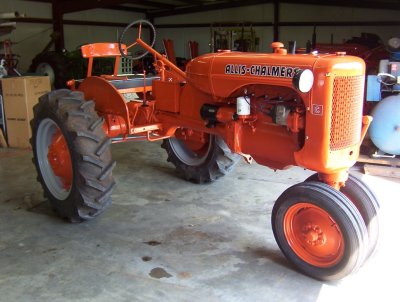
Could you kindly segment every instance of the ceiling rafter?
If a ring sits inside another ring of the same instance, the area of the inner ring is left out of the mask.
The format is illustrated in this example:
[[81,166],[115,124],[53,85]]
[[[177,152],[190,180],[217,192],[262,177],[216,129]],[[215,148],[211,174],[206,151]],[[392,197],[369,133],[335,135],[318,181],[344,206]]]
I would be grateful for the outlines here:
[[146,14],[148,10],[143,8],[130,7],[126,6],[118,5],[113,5],[115,6],[110,6],[105,8],[108,9],[120,11],[131,12],[142,13]]
[[[150,10],[159,9],[166,9],[164,10],[172,9],[176,7],[176,5],[155,1],[141,0],[76,0],[27,0],[33,2],[41,2],[52,3],[63,14],[98,8],[104,8],[115,9],[120,10],[120,8],[126,8],[127,11],[137,11],[145,13]],[[130,4],[137,5],[140,7],[128,6],[120,6],[123,4]]]
[[186,4],[194,4],[192,3],[199,4],[204,4],[204,1],[202,0],[179,0],[177,1],[182,2]]
[[365,0],[361,1],[357,0],[275,0],[249,0],[245,1],[241,0],[216,0],[212,1],[202,0],[175,0],[175,2],[159,0],[27,0],[27,1],[51,3],[59,8],[62,13],[67,13],[97,8],[103,8],[139,12],[144,13],[153,18],[192,13],[231,8],[270,3],[276,2],[282,4],[286,3],[299,4],[304,4],[326,6],[353,7],[358,8],[384,9],[389,10],[400,10],[400,1],[386,0]]
[[364,1],[354,0],[327,0],[323,1],[317,0],[303,0],[299,1],[293,0],[282,0],[278,2],[284,3],[301,4],[309,4],[325,6],[331,6],[348,7],[361,8],[384,9],[393,9],[400,10],[400,2],[382,1],[362,0]]
[[170,10],[160,10],[148,13],[154,18],[175,15],[193,13],[205,11],[231,8],[247,6],[252,5],[270,3],[274,1],[270,0],[253,0],[249,1],[237,0],[232,1],[216,1],[216,3],[210,4],[199,4],[187,7],[182,8],[178,8]]
[[[189,7],[184,7],[167,10],[159,10],[149,13],[153,18],[198,12],[209,10],[214,10],[230,8],[263,4],[275,2],[272,0],[266,0],[262,1],[258,0],[239,1],[238,0],[225,2],[217,1],[213,4],[196,4]],[[377,1],[369,0],[364,1],[354,0],[326,0],[322,1],[318,0],[279,0],[278,3],[306,4],[326,6],[335,6],[348,7],[363,8],[400,10],[400,2]]]
[[121,4],[126,3],[126,0],[87,0],[83,1],[54,1],[53,4],[61,14],[76,12],[95,8],[106,8],[112,6]]
[[154,8],[172,9],[176,7],[176,5],[160,2],[156,1],[140,0],[126,0],[125,3],[126,4],[136,4],[142,6],[146,6]]

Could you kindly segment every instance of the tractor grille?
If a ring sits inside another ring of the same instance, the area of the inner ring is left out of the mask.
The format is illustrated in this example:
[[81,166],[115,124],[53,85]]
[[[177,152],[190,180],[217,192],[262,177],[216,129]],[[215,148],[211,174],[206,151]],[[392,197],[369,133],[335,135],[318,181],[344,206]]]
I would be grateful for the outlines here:
[[330,143],[330,150],[334,151],[350,147],[358,143],[360,139],[362,118],[364,76],[339,76],[334,79],[332,101],[333,99],[331,118]]

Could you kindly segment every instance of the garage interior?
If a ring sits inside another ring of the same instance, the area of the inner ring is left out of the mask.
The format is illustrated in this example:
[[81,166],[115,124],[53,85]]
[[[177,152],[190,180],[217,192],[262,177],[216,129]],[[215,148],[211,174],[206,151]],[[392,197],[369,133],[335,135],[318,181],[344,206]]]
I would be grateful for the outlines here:
[[[369,142],[361,148],[363,153],[349,172],[369,186],[379,201],[379,239],[373,254],[358,270],[339,280],[321,281],[303,274],[285,257],[277,243],[271,225],[271,217],[275,202],[285,190],[308,179],[315,172],[304,168],[272,169],[255,162],[248,164],[243,157],[230,173],[210,183],[197,184],[182,178],[167,153],[162,140],[110,144],[110,149],[116,164],[112,174],[116,184],[111,197],[113,203],[98,217],[79,223],[70,223],[55,212],[40,183],[29,138],[12,146],[13,134],[7,131],[7,109],[1,111],[0,170],[0,301],[333,301],[354,299],[368,301],[395,300],[398,295],[396,275],[400,266],[396,253],[400,245],[397,240],[396,217],[400,207],[397,196],[399,182],[399,151],[369,154],[375,144]],[[182,69],[193,58],[227,47],[233,51],[272,53],[271,42],[280,41],[288,48],[295,41],[298,52],[316,47],[317,42],[340,47],[354,37],[378,36],[383,44],[381,49],[390,49],[389,39],[400,36],[398,16],[400,2],[395,0],[345,1],[244,1],[206,0],[191,1],[171,0],[136,1],[132,0],[43,1],[0,0],[4,19],[0,29],[4,52],[0,57],[12,61],[15,65],[1,65],[8,70],[2,79],[3,92],[9,80],[41,76],[32,67],[36,59],[46,52],[58,52],[71,59],[74,49],[79,52],[82,45],[102,42],[117,43],[126,25],[136,20],[149,20],[155,27],[156,35],[146,28],[142,34],[145,41],[155,38],[154,49],[174,60]],[[62,89],[47,72],[44,78],[50,90]],[[397,82],[391,84],[390,96],[397,98]],[[380,103],[388,95],[386,89],[373,104]],[[188,46],[189,41],[195,41],[195,51]],[[378,70],[369,69],[370,74],[376,76]],[[242,40],[235,44],[235,36]],[[370,57],[362,57],[368,64]],[[311,56],[302,52],[299,56]]]

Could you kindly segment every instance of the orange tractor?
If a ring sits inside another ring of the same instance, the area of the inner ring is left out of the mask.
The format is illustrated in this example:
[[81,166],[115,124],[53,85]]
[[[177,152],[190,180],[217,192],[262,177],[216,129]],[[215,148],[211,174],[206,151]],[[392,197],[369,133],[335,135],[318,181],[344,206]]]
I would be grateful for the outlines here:
[[[200,56],[189,62],[184,72],[152,48],[154,40],[148,45],[141,37],[143,27],[150,28],[155,38],[155,29],[147,20],[131,22],[123,32],[118,43],[98,43],[82,46],[82,55],[89,60],[87,78],[68,82],[70,89],[55,90],[43,96],[34,109],[32,144],[35,164],[46,196],[59,214],[73,222],[78,222],[93,218],[102,212],[111,202],[111,195],[115,184],[112,174],[115,163],[111,158],[110,143],[137,141],[163,141],[162,146],[168,152],[168,159],[185,179],[198,183],[212,182],[230,172],[243,156],[247,162],[255,161],[273,169],[284,169],[294,165],[318,172],[305,181],[289,188],[277,199],[272,212],[272,227],[278,245],[289,261],[303,273],[321,280],[339,279],[358,269],[375,251],[378,238],[378,201],[367,185],[349,173],[349,168],[355,164],[361,143],[371,120],[369,116],[362,116],[365,65],[362,59],[340,53],[323,55],[307,54],[288,54],[280,42],[272,42],[273,54],[222,51]],[[117,74],[121,57],[127,57],[134,47],[142,47],[145,51],[139,58],[149,52],[155,57],[158,74],[152,77]],[[116,56],[113,75],[91,76],[91,69],[94,57]],[[121,43],[130,28],[136,28],[139,33],[132,44]]]

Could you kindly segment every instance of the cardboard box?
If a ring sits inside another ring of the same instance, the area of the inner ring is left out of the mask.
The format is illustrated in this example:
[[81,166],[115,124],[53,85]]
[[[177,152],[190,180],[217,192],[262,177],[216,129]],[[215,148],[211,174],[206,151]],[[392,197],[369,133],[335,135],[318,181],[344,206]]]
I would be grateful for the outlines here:
[[31,147],[29,141],[31,134],[30,122],[33,117],[33,107],[38,101],[39,97],[47,93],[51,90],[50,81],[48,76],[29,76],[25,77],[6,78],[1,79],[2,85],[2,91],[4,103],[6,126],[8,143],[10,147],[21,148],[27,148]]

